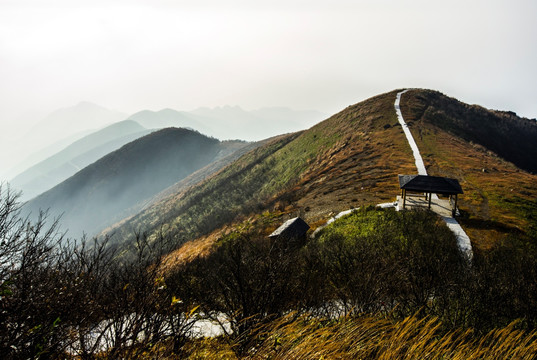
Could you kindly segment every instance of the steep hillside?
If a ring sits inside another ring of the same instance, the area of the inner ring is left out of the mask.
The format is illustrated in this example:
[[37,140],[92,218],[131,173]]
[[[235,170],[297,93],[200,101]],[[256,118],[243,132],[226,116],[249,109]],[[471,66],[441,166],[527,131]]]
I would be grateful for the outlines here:
[[487,248],[495,241],[514,232],[519,232],[537,235],[537,176],[530,173],[537,169],[537,121],[517,117],[513,113],[488,110],[476,105],[468,105],[435,91],[427,90],[410,90],[401,97],[401,110],[408,123],[422,155],[428,171],[431,175],[444,175],[459,179],[465,193],[461,198],[460,205],[463,217],[459,220],[474,243]]
[[10,184],[23,192],[22,198],[24,200],[30,199],[51,188],[74,174],[83,168],[109,153],[132,141],[151,132],[132,120],[126,120],[111,125],[98,131],[94,132],[71,144],[59,152],[31,167],[15,177]]
[[[397,91],[392,91],[351,106],[308,130],[278,137],[247,154],[211,178],[194,187],[163,199],[116,227],[116,233],[120,238],[127,237],[136,229],[154,233],[157,229],[167,231],[174,236],[179,244],[216,231],[223,226],[267,210],[302,216],[313,225],[344,209],[394,200],[399,191],[396,175],[417,173],[412,153],[395,115],[394,104]],[[411,128],[431,175],[449,176],[459,179],[465,192],[460,203],[463,227],[468,230],[474,244],[479,247],[486,247],[496,240],[513,232],[532,233],[537,213],[537,177],[518,168],[483,145],[477,145],[472,139],[479,139],[482,135],[474,131],[471,122],[476,117],[473,107],[459,103],[438,93],[425,90],[413,90],[403,96],[401,106]],[[527,120],[480,108],[485,119],[501,118],[499,124],[488,127],[487,135],[498,144],[508,144],[513,149],[516,142],[523,142],[522,149],[537,141],[532,135],[514,140],[502,130],[506,125],[512,131],[522,132],[533,127]],[[457,128],[445,121],[438,122],[423,115],[422,106],[434,107],[461,123]],[[468,114],[454,104],[470,109]],[[464,137],[457,135],[456,131],[469,133]],[[436,105],[435,96],[444,99]],[[506,158],[513,150],[507,150]]]
[[36,214],[38,210],[50,208],[51,215],[56,216],[63,213],[62,222],[64,228],[69,228],[69,235],[78,236],[84,231],[92,235],[111,223],[140,209],[140,203],[213,161],[236,150],[238,144],[228,143],[221,143],[217,140],[186,129],[167,128],[150,134],[128,144],[102,158],[55,187],[25,204],[24,210]]
[[412,90],[403,96],[402,110],[406,121],[424,121],[444,130],[466,141],[480,145],[520,168],[529,172],[537,173],[537,148],[534,143],[537,136],[537,121],[518,117],[515,113],[511,112],[489,110],[477,105],[469,105],[435,91],[427,90]]

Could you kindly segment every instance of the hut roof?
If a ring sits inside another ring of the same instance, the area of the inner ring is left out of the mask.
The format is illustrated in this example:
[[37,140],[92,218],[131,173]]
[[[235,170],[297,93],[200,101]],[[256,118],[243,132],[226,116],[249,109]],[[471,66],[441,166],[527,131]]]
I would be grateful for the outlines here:
[[462,194],[463,192],[462,188],[459,183],[458,180],[449,178],[423,175],[399,175],[399,180],[400,188],[410,191],[424,192],[448,195]]
[[294,238],[298,238],[305,235],[310,227],[304,220],[298,217],[292,219],[288,220],[274,231],[274,232],[269,235],[269,237],[279,237]]

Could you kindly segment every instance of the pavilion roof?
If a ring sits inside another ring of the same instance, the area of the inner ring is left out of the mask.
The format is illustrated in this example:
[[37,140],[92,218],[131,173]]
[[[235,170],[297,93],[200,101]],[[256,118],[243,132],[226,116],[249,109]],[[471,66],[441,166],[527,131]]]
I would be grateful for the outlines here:
[[447,195],[463,194],[463,191],[457,179],[443,177],[422,175],[399,175],[399,180],[400,188],[409,191],[432,193]]

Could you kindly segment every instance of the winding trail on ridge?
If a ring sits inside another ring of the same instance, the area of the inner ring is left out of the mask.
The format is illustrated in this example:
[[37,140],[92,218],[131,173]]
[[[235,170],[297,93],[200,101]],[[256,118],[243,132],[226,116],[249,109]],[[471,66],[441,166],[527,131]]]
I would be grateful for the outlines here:
[[[422,158],[416,143],[412,135],[408,126],[404,120],[400,108],[400,101],[402,95],[410,89],[405,89],[397,94],[394,106],[398,120],[402,127],[408,142],[413,152],[417,169],[419,175],[428,175]],[[459,249],[470,261],[473,257],[473,252],[470,239],[457,221],[453,217],[443,216],[439,214],[446,223],[449,229],[455,234]],[[432,194],[432,199],[438,199],[437,194]]]

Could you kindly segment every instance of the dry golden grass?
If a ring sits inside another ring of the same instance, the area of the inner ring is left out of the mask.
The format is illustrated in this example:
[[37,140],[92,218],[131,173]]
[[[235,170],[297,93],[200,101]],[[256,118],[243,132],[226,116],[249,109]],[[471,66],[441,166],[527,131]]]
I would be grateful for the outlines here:
[[177,249],[165,256],[162,262],[161,268],[163,272],[167,272],[182,264],[187,263],[198,257],[203,257],[208,255],[211,251],[216,241],[221,235],[221,229],[206,236],[201,237],[195,240],[184,243]]
[[[482,148],[451,137],[446,133],[437,132],[434,139],[424,137],[417,141],[420,147],[434,155],[424,159],[431,175],[450,176],[459,179],[464,190],[464,194],[460,196],[459,208],[469,214],[470,219],[461,219],[461,223],[476,246],[487,248],[511,231],[524,231],[529,223],[512,209],[505,207],[501,200],[513,198],[537,198],[537,177],[517,169],[510,163],[504,161],[487,152]],[[521,193],[524,188],[528,189],[525,194]]]
[[261,236],[266,237],[271,233],[283,222],[284,216],[289,216],[287,213],[277,212],[267,212],[253,216],[244,221],[230,224],[222,227],[205,236],[200,237],[194,240],[184,243],[177,249],[171,252],[164,257],[162,262],[161,269],[164,273],[172,270],[178,266],[190,262],[199,257],[204,257],[210,254],[216,244],[224,235],[242,228],[253,226],[259,226],[258,230],[261,231]]
[[[441,322],[434,318],[409,317],[401,321],[395,322],[385,318],[373,316],[365,316],[358,318],[347,318],[328,322],[313,318],[303,317],[295,319],[293,314],[265,325],[260,333],[257,344],[242,356],[238,356],[233,352],[234,344],[222,338],[207,338],[193,339],[186,344],[181,355],[171,355],[161,350],[158,358],[169,359],[263,359],[280,360],[339,359],[388,360],[396,359],[461,360],[495,359],[499,360],[510,359],[530,360],[537,358],[537,333],[517,330],[515,322],[504,328],[491,331],[479,337],[470,330],[443,332]],[[145,358],[155,358],[149,352]]]
[[257,359],[431,359],[535,359],[537,351],[537,336],[535,332],[527,333],[515,329],[515,323],[501,329],[492,331],[484,336],[476,337],[470,330],[441,333],[442,324],[435,318],[420,319],[416,317],[410,317],[398,322],[393,322],[387,319],[370,316],[359,318],[350,318],[326,324],[318,320],[303,318],[289,322],[289,318],[284,318],[271,325],[266,338],[256,352],[246,358]]
[[415,173],[415,167],[410,148],[396,117],[394,106],[396,91],[366,100],[358,106],[351,106],[335,116],[324,125],[331,127],[325,131],[339,130],[341,136],[337,143],[326,152],[318,155],[301,176],[298,183],[289,192],[295,194],[297,200],[294,204],[294,211],[305,210],[303,215],[309,222],[315,222],[328,217],[342,210],[393,200],[399,191],[397,177],[401,173]]

